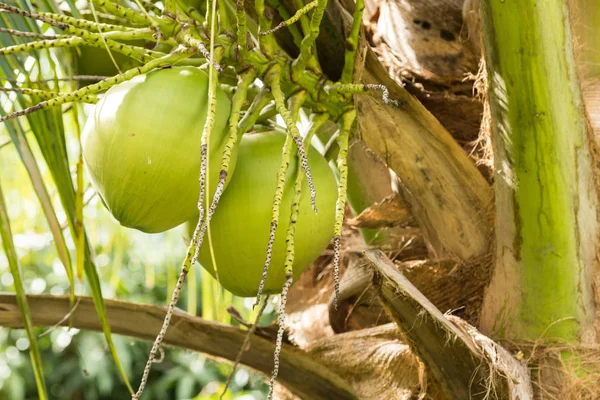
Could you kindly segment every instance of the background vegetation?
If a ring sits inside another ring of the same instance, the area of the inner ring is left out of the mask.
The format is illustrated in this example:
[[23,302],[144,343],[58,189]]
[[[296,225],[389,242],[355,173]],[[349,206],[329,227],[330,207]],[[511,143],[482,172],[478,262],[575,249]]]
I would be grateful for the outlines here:
[[[181,256],[187,247],[182,238],[183,229],[178,228],[161,234],[150,235],[119,226],[91,190],[86,191],[87,204],[84,210],[87,232],[95,245],[96,261],[105,297],[150,304],[166,303],[175,285]],[[25,168],[12,144],[0,148],[0,171],[16,246],[22,268],[22,277],[27,293],[60,295],[69,294],[69,284],[64,268],[59,259],[47,224]],[[56,327],[49,329],[36,329],[50,396],[54,399],[129,399],[130,395],[119,376],[101,333]],[[203,355],[176,348],[167,348],[164,361],[153,369],[148,387],[143,395],[149,399],[217,399],[231,370],[231,364],[218,362]],[[0,328],[0,398],[8,400],[36,399],[37,391],[28,350],[29,344],[25,331]],[[197,264],[189,277],[179,307],[195,315],[205,315],[224,322],[232,322],[225,310],[223,295],[202,297],[202,287],[214,288],[213,279]],[[114,334],[115,344],[129,378],[134,382],[139,381],[150,347],[149,343]],[[264,399],[267,387],[263,376],[249,369],[243,368],[237,371],[231,386],[231,394],[224,398]],[[0,251],[0,291],[14,292],[13,280],[5,253]],[[249,317],[252,299],[245,300],[237,298],[232,302],[244,317]],[[274,303],[270,303],[261,322],[268,323],[273,319]],[[78,151],[74,132],[67,127],[70,150]],[[10,140],[3,124],[0,128],[0,144]],[[41,164],[42,173],[47,183],[52,181],[46,166]],[[84,286],[77,282],[76,292],[83,294],[87,292]],[[59,220],[64,221],[65,216],[58,213]],[[53,201],[59,202],[54,192]],[[67,243],[74,243],[68,236]],[[71,244],[69,251],[75,252]]]

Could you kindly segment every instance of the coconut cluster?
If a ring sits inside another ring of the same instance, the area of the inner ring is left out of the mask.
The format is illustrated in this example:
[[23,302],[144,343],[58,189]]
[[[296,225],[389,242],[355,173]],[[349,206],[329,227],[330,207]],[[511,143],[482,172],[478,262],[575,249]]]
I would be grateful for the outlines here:
[[[208,104],[208,75],[195,67],[174,67],[157,70],[112,87],[95,107],[85,126],[82,138],[84,160],[92,182],[107,209],[123,226],[149,233],[163,232],[187,222],[192,232],[198,219],[198,211],[201,137],[206,120]],[[277,132],[244,135],[232,152],[227,185],[211,223],[211,241],[205,240],[201,248],[199,261],[227,289],[238,296],[255,296],[261,278],[269,235],[272,205],[285,135]],[[294,274],[295,279],[325,249],[333,233],[337,187],[333,173],[324,157],[311,147],[308,158],[318,196],[318,216],[311,209],[308,190],[303,190],[296,227]],[[294,157],[288,169],[269,275],[265,285],[266,293],[280,292],[285,280],[283,266],[286,253],[285,238],[290,219],[295,177],[302,172]],[[228,136],[227,127],[232,104],[225,92],[218,88],[215,122],[209,141],[208,195],[211,200],[218,182],[222,156]]]

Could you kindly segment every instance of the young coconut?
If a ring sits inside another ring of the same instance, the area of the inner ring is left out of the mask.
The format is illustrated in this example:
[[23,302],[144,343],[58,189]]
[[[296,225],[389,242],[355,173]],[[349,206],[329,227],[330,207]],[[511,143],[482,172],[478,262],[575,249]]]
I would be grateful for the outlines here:
[[[208,75],[194,67],[174,67],[166,69],[155,70],[110,88],[87,120],[82,137],[83,155],[93,183],[105,205],[121,225],[149,233],[161,232],[177,226],[193,218],[198,212],[201,137],[207,114],[208,96]],[[222,90],[218,89],[214,128],[209,139],[209,179],[212,198],[219,177],[221,158],[227,139],[227,125],[232,103]],[[233,148],[229,177],[233,174],[237,149]]]
[[[276,179],[281,160],[281,154],[286,136],[277,132],[244,135],[240,141],[236,172],[223,195],[211,223],[211,236],[218,277],[222,286],[235,295],[246,297],[255,296],[262,276],[271,220],[273,195],[277,184]],[[295,236],[295,254],[293,273],[295,279],[318,257],[327,246],[333,234],[337,188],[335,177],[325,158],[312,147],[308,150],[308,159],[314,178],[314,184],[318,194],[317,198],[318,216],[311,207],[308,186],[305,180],[300,204]],[[296,173],[303,173],[296,157],[292,158],[287,174],[280,214],[268,277],[265,284],[264,293],[269,294],[280,293],[285,281],[286,233],[289,225]],[[209,240],[205,240],[200,251],[199,262],[216,278],[209,245]],[[192,236],[196,220],[187,223],[187,235]]]

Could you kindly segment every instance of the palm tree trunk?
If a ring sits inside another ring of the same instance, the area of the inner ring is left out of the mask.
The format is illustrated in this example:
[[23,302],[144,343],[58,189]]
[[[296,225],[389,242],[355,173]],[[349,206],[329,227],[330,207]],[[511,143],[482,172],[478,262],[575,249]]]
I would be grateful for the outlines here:
[[556,338],[569,343],[595,342],[593,323],[595,308],[593,282],[598,266],[598,195],[594,173],[592,143],[578,79],[566,0],[535,0],[507,1],[486,0],[481,2],[485,57],[487,68],[492,134],[495,157],[496,207],[496,257],[494,274],[485,296],[481,324],[482,330],[496,338],[533,341],[543,338]]

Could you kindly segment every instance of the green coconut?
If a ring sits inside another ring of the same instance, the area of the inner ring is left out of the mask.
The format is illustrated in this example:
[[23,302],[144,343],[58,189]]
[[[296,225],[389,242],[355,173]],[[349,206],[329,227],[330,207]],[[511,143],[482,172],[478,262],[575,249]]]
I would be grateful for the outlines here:
[[[236,172],[222,198],[211,223],[211,238],[220,284],[233,294],[245,297],[255,296],[262,276],[269,236],[273,199],[285,136],[280,133],[270,132],[243,136],[239,146]],[[294,280],[320,255],[327,246],[333,234],[337,188],[335,177],[326,160],[318,151],[311,147],[307,154],[317,194],[318,216],[311,208],[308,187],[305,179],[295,234],[295,261],[293,265]],[[294,157],[288,170],[280,214],[280,220],[276,233],[269,273],[265,287],[265,293],[280,293],[285,280],[284,264],[286,253],[286,233],[289,225],[296,173],[303,173]],[[200,253],[199,260],[203,267],[216,277],[215,269],[209,247],[209,239],[205,238]],[[187,236],[191,237],[196,224],[197,219],[187,223]]]
[[[206,119],[208,103],[208,75],[194,67],[175,67],[156,70],[110,88],[89,116],[82,135],[83,156],[93,184],[108,209],[121,225],[149,233],[161,232],[176,227],[197,215],[197,204],[199,196],[199,177],[201,153],[201,138]],[[222,90],[218,89],[214,128],[210,136],[209,150],[209,169],[211,197],[218,182],[222,155],[228,135],[227,124],[231,106],[230,100]],[[232,175],[236,160],[234,148],[228,177]]]

